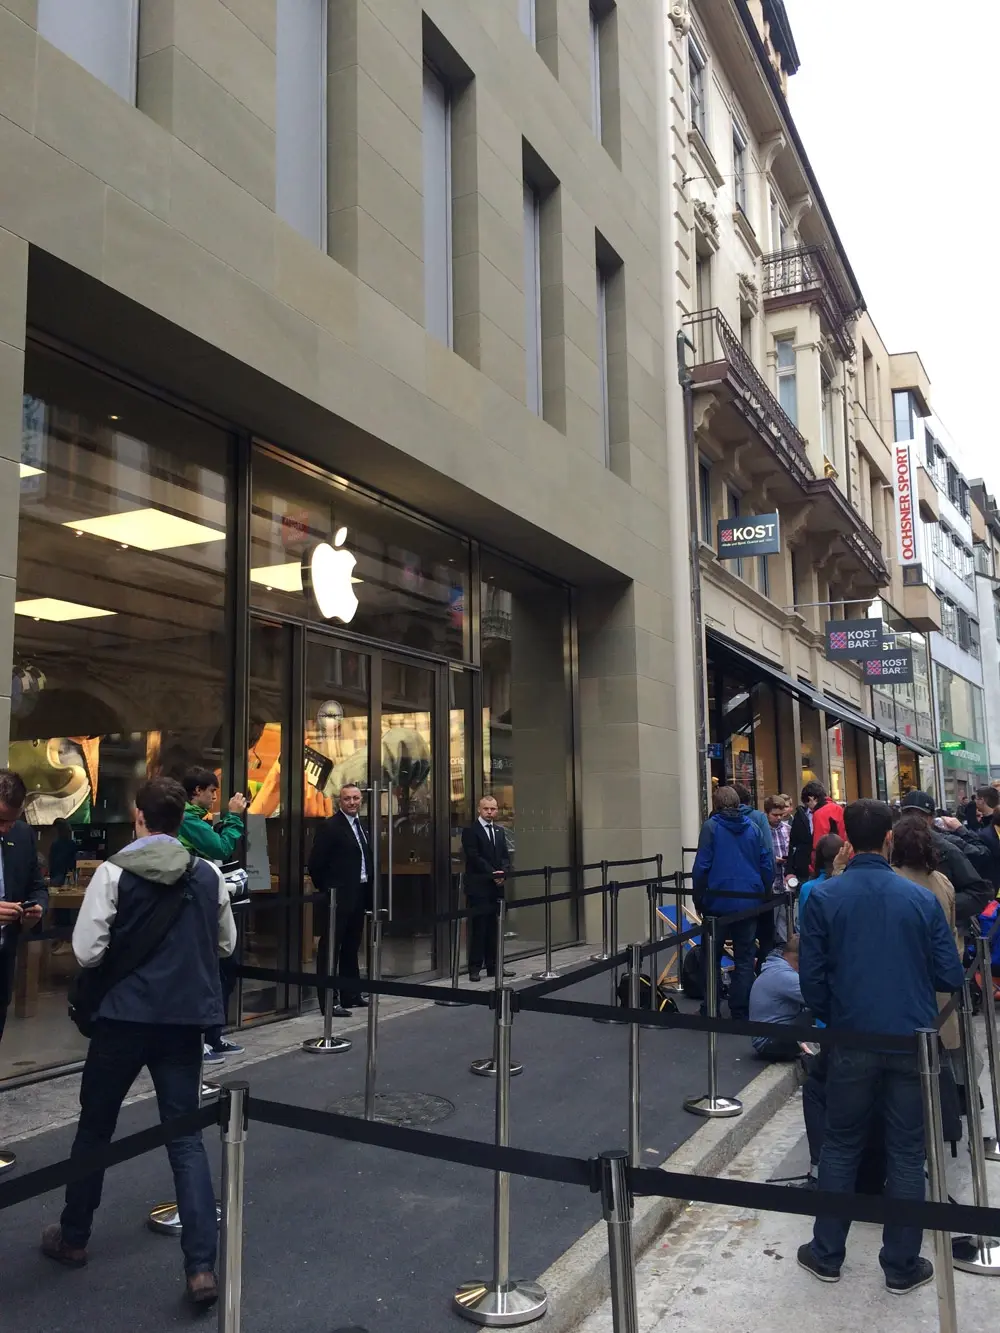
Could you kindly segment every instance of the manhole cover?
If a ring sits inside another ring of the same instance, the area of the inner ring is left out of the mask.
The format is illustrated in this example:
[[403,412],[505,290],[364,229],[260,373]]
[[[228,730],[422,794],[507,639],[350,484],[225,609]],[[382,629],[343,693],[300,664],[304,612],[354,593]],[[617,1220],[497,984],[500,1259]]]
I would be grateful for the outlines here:
[[[375,1100],[375,1119],[381,1122],[416,1128],[426,1127],[448,1118],[455,1110],[454,1104],[444,1098],[428,1094],[404,1092],[376,1093]],[[340,1098],[328,1105],[327,1110],[334,1113],[359,1117],[364,1117],[365,1101],[363,1092]],[[342,1333],[351,1333],[350,1329]]]

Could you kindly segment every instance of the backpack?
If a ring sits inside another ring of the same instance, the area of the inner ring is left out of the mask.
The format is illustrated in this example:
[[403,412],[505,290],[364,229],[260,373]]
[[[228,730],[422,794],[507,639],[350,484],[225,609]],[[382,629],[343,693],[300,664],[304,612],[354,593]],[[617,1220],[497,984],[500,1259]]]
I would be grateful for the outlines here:
[[111,940],[103,958],[97,966],[79,969],[70,984],[67,997],[69,1017],[83,1037],[92,1037],[97,1013],[104,998],[113,987],[137,970],[160,946],[179,916],[185,902],[189,899],[188,884],[198,856],[191,852],[187,869],[171,890],[165,891],[146,920],[130,931],[112,931]]
[[[650,977],[646,974],[639,974],[639,1007],[643,1009],[651,1009],[653,987]],[[676,1002],[662,984],[656,986],[657,1003],[656,1008],[658,1012],[677,1012]],[[617,989],[618,1001],[621,1007],[630,1008],[630,995],[631,973],[627,972],[620,977]]]
[[700,944],[694,944],[684,955],[681,971],[681,982],[683,993],[687,998],[700,1001],[705,999],[702,957],[702,949]]

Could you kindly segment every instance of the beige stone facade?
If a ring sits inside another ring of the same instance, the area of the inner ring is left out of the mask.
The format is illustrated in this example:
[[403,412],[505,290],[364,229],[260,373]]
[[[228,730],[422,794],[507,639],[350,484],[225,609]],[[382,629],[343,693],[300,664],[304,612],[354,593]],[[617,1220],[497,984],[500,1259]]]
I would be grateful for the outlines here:
[[[185,403],[377,490],[574,586],[581,850],[586,860],[679,850],[679,763],[674,686],[674,598],[688,598],[670,565],[665,411],[655,70],[660,5],[650,0],[609,7],[601,35],[602,143],[591,127],[591,31],[586,4],[536,0],[536,46],[520,31],[517,0],[470,4],[457,0],[342,0],[328,7],[326,253],[276,215],[276,0],[140,0],[134,106],[38,32],[35,0],[1,0],[0,9],[0,448],[5,484],[0,491],[0,659],[9,660],[14,619],[23,363],[26,335],[37,332]],[[421,86],[428,42],[442,43],[467,76],[456,77],[451,105],[453,347],[424,330]],[[542,413],[526,407],[523,181],[528,154],[548,171],[542,215]],[[608,460],[602,436],[595,237],[619,260],[607,361],[612,430]],[[5,747],[9,704],[5,677],[0,704]]]

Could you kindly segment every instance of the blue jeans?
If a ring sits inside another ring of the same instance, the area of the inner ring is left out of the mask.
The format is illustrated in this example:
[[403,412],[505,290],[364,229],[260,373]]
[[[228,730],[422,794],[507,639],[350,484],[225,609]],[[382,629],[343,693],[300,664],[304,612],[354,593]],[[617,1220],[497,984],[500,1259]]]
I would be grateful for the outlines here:
[[[749,996],[754,977],[754,970],[757,932],[757,917],[752,917],[726,927],[720,927],[717,933],[717,952],[720,959],[723,942],[727,939],[732,943],[733,962],[728,999],[730,1014],[734,1020],[746,1020],[749,1015]],[[707,967],[706,936],[702,935],[703,976]],[[703,1017],[707,1010],[704,1003],[701,1008]],[[721,984],[718,991],[721,996]]]
[[[922,1201],[925,1196],[924,1168],[925,1142],[921,1086],[914,1056],[835,1048],[831,1054],[826,1081],[826,1123],[819,1167],[819,1189],[853,1194],[874,1114],[879,1111],[884,1119],[887,1196]],[[887,1277],[904,1281],[912,1275],[922,1242],[922,1229],[914,1226],[886,1225],[883,1231],[883,1246],[879,1259]],[[824,1265],[838,1270],[843,1262],[850,1223],[833,1217],[816,1217],[812,1247],[817,1259]]]
[[[161,1122],[196,1110],[199,1102],[203,1037],[199,1028],[98,1020],[91,1039],[83,1073],[80,1094],[81,1114],[70,1158],[84,1157],[110,1142],[115,1131],[121,1106],[143,1066],[148,1067],[155,1089]],[[167,1143],[182,1228],[181,1245],[187,1275],[214,1271],[217,1254],[217,1227],[215,1197],[208,1161],[199,1131]],[[99,1172],[68,1186],[61,1221],[64,1243],[73,1248],[85,1248],[90,1237],[94,1215],[101,1202],[104,1172]]]

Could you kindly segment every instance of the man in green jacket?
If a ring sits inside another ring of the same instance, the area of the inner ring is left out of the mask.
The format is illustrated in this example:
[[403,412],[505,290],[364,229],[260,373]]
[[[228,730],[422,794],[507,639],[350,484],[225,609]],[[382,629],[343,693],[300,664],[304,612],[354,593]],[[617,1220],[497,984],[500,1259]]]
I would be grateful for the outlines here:
[[222,864],[232,859],[245,833],[244,815],[247,807],[247,800],[243,793],[234,793],[228,804],[228,810],[217,825],[213,825],[208,816],[216,802],[219,785],[215,772],[207,769],[192,769],[184,775],[183,782],[187,798],[184,815],[178,837],[185,847],[207,860]]
[[[214,826],[208,814],[216,804],[219,782],[213,770],[198,768],[185,773],[183,784],[187,799],[178,839],[190,851],[205,859],[220,865],[233,859],[245,833],[244,817],[248,801],[243,793],[236,793],[229,799],[228,810]],[[205,1063],[220,1063],[227,1055],[240,1053],[244,1048],[224,1036],[222,1027],[216,1027],[205,1033],[204,1057]],[[235,951],[232,957],[220,961],[220,975],[224,1005],[228,1010],[228,1004],[235,982],[232,970],[237,955]]]

